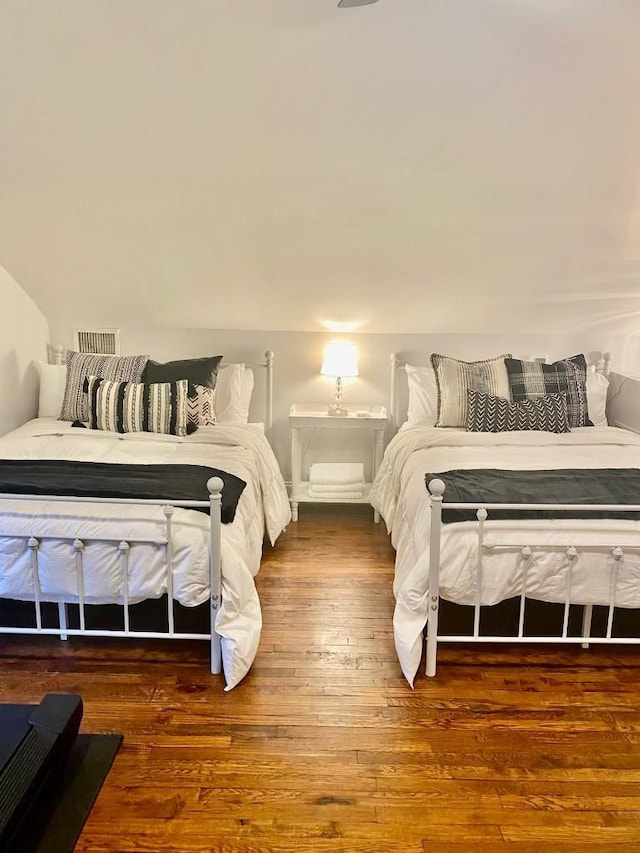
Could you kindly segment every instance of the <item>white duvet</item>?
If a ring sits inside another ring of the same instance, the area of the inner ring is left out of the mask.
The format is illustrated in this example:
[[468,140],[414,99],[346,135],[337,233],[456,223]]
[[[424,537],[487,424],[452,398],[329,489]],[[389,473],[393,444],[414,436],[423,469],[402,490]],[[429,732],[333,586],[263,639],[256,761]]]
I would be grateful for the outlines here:
[[[220,425],[202,428],[185,438],[147,433],[120,434],[72,427],[68,423],[41,417],[0,438],[0,459],[59,459],[96,462],[154,464],[182,463],[211,466],[236,475],[248,483],[241,495],[233,523],[222,525],[221,562],[223,595],[215,630],[221,635],[223,666],[227,690],[236,685],[249,670],[257,651],[262,623],[260,605],[254,581],[259,568],[265,529],[272,545],[291,518],[286,489],[273,452],[259,425]],[[14,502],[0,501],[0,596],[33,601],[33,584],[29,549],[19,536],[75,536],[81,539],[150,539],[150,543],[132,545],[129,558],[130,601],[161,597],[166,591],[165,549],[153,543],[164,535],[165,519],[161,506],[99,504],[37,500]],[[185,606],[196,606],[209,599],[208,545],[209,515],[192,510],[176,509],[173,516],[173,597]],[[85,598],[86,603],[122,603],[122,580],[117,548],[99,541],[88,544],[84,552]],[[77,580],[69,542],[44,540],[38,552],[43,601],[77,601]]]
[[[412,685],[422,653],[422,632],[428,616],[428,555],[430,507],[423,475],[457,469],[497,468],[515,470],[566,468],[640,468],[640,436],[614,427],[580,427],[567,434],[540,432],[468,433],[464,430],[405,427],[390,441],[370,494],[370,501],[384,519],[396,550],[394,632],[397,653],[404,675]],[[513,544],[513,550],[486,550],[480,599],[482,604],[492,604],[522,593],[522,571],[518,547],[528,544],[534,548],[534,556],[526,578],[526,596],[545,601],[565,601],[569,561],[561,549],[570,545],[640,545],[640,521],[606,519],[585,521],[543,520],[488,522],[486,544]],[[445,524],[442,529],[440,583],[441,597],[460,604],[474,604],[476,599],[475,564],[477,540],[474,523]],[[608,604],[611,560],[594,551],[581,553],[572,578],[572,600],[577,603]],[[619,569],[616,605],[640,608],[640,557],[638,551],[626,553]],[[535,544],[559,545],[561,551],[535,550]]]

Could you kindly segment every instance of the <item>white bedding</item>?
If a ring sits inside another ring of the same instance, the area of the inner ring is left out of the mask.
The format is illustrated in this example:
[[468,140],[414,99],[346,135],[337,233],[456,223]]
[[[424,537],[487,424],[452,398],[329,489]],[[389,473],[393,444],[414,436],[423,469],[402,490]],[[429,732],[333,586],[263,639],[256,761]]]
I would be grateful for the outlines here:
[[[95,462],[157,464],[181,463],[211,466],[236,475],[248,483],[239,500],[234,522],[222,525],[221,560],[223,596],[215,627],[222,638],[222,653],[226,690],[236,685],[249,670],[257,651],[262,622],[254,578],[259,568],[265,528],[272,545],[291,518],[285,486],[275,458],[260,425],[220,425],[200,428],[195,434],[183,438],[147,433],[120,434],[77,428],[51,418],[39,418],[0,438],[0,459],[60,459]],[[98,504],[38,501],[0,502],[0,597],[34,600],[29,548],[17,535],[68,536],[90,539],[105,537],[128,540],[136,537],[156,539],[164,535],[164,514],[160,506]],[[176,509],[173,516],[174,565],[173,582],[175,599],[185,606],[197,606],[209,598],[208,542],[209,538],[209,516],[192,510]],[[86,603],[122,602],[122,582],[116,548],[94,541],[84,551]],[[77,580],[68,542],[44,541],[38,551],[43,601],[77,601]],[[166,592],[164,549],[152,544],[137,544],[130,549],[130,601],[159,597]]]
[[[640,436],[614,427],[577,427],[567,434],[540,432],[468,433],[464,430],[405,427],[390,442],[370,494],[371,502],[385,520],[396,552],[394,634],[399,660],[406,678],[412,685],[422,652],[422,632],[427,620],[429,520],[430,508],[423,475],[457,469],[499,468],[517,470],[564,468],[640,468]],[[542,520],[487,522],[485,542],[513,543],[514,551],[491,550],[485,555],[481,597],[482,604],[492,604],[522,593],[522,575],[517,546],[546,543],[564,546],[609,543],[613,545],[640,544],[639,521],[607,519],[586,521]],[[475,604],[476,593],[474,568],[477,539],[474,523],[445,524],[442,529],[440,584],[441,597],[460,604]],[[526,594],[531,598],[547,601],[565,601],[568,558],[550,551],[536,551],[527,575]],[[581,554],[573,573],[572,600],[577,603],[605,604],[609,601],[610,560],[589,552]],[[640,559],[638,552],[626,553],[619,570],[617,605],[640,608]]]

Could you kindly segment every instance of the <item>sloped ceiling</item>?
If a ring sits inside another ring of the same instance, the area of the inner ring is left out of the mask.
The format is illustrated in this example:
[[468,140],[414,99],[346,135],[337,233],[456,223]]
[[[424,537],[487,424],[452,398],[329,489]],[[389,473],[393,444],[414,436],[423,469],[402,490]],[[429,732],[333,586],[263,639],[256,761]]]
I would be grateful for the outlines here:
[[372,332],[555,330],[600,326],[624,332],[640,329],[640,49],[640,2],[633,0],[387,0],[357,9],[337,9],[335,0],[3,0],[0,7],[0,260],[53,322],[113,326],[138,323],[213,328],[308,330],[338,320]]

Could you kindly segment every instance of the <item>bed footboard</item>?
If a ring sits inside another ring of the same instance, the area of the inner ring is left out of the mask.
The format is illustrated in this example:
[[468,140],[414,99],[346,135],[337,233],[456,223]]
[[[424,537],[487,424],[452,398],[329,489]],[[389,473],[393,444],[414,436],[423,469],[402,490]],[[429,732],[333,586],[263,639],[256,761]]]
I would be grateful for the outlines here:
[[[627,535],[625,545],[614,542],[590,541],[586,544],[566,543],[535,543],[526,541],[524,534],[521,542],[501,543],[495,534],[487,540],[487,524],[492,512],[505,510],[511,513],[538,511],[550,511],[558,515],[586,510],[584,505],[555,504],[449,503],[444,501],[445,483],[438,478],[428,481],[430,504],[429,581],[427,618],[425,634],[426,652],[426,676],[435,676],[438,642],[578,644],[585,648],[592,644],[640,644],[640,632],[636,628],[634,636],[619,636],[614,633],[614,620],[620,597],[619,574],[627,556],[640,554],[640,532],[636,533],[637,542],[630,543]],[[467,634],[440,634],[439,618],[440,610],[443,514],[444,510],[473,510],[477,521],[466,523],[475,525],[475,565],[470,566],[475,590],[475,602],[469,606],[473,609],[473,629]],[[513,633],[496,635],[482,633],[481,626],[483,576],[486,570],[485,561],[487,555],[502,550],[511,552],[519,562],[519,570],[522,580],[519,594],[517,628]],[[528,602],[527,591],[528,573],[536,557],[548,553],[561,556],[566,565],[563,596],[540,600],[552,601],[562,607],[562,623],[556,634],[528,634],[525,628]],[[575,579],[580,560],[596,556],[601,560],[607,573],[606,594],[603,600],[592,603],[576,600]],[[598,513],[640,513],[640,505],[607,505],[588,505],[589,512]],[[582,610],[581,630],[570,632],[570,612],[576,607]],[[594,627],[594,605],[604,611],[598,627]]]
[[[73,636],[156,638],[169,639],[197,639],[210,641],[210,666],[212,674],[220,674],[222,670],[221,639],[215,628],[216,618],[222,602],[221,563],[221,503],[223,480],[213,476],[207,483],[210,499],[201,501],[189,500],[172,501],[106,498],[90,498],[1,494],[0,499],[4,503],[31,500],[146,505],[162,506],[165,519],[164,534],[156,538],[111,539],[101,536],[95,541],[112,546],[117,552],[121,578],[122,600],[122,627],[118,629],[88,628],[85,595],[85,579],[84,552],[92,540],[71,535],[63,537],[42,536],[35,518],[30,535],[11,538],[24,539],[30,555],[34,617],[34,625],[28,627],[0,626],[0,634],[35,634],[56,635],[63,639]],[[210,633],[183,632],[176,629],[174,613],[173,572],[174,566],[173,543],[173,513],[177,507],[197,509],[209,508],[209,543]],[[167,631],[141,631],[131,629],[129,560],[131,548],[138,544],[151,544],[164,549],[167,609],[166,616]],[[77,591],[73,603],[78,609],[79,627],[70,627],[68,613],[70,602],[58,601],[58,627],[45,627],[43,616],[43,601],[39,552],[45,539],[70,543],[69,553],[75,575]]]

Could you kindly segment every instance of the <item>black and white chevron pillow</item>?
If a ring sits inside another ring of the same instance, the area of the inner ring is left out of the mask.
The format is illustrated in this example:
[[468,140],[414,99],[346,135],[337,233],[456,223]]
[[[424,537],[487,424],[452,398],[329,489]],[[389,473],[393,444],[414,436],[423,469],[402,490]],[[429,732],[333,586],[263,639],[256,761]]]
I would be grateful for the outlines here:
[[183,436],[187,434],[187,419],[188,381],[184,380],[162,383],[119,382],[91,376],[86,381],[89,415],[89,428],[123,433],[134,432],[150,432]]
[[198,426],[211,426],[216,424],[215,407],[215,393],[216,389],[201,385],[197,385],[190,386],[187,401],[187,430],[189,434],[197,430]]
[[566,396],[562,394],[552,394],[516,402],[512,402],[508,399],[481,392],[468,390],[467,431],[490,432],[517,431],[524,430],[547,431],[557,433],[566,433],[570,431]]

